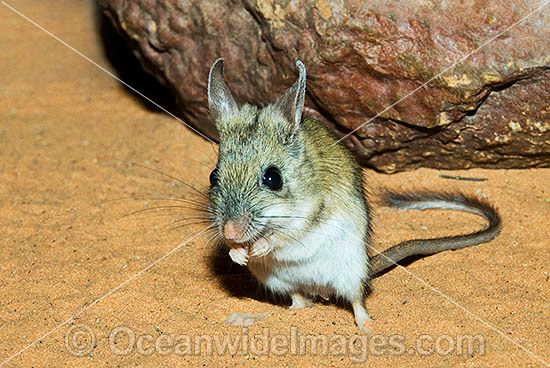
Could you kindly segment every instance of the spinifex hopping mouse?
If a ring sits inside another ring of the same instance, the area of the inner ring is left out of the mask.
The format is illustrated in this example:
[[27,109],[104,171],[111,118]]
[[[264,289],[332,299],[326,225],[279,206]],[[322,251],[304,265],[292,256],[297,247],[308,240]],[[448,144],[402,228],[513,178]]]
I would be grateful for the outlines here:
[[353,309],[356,323],[363,332],[366,328],[364,323],[369,319],[364,306],[370,278],[410,255],[424,255],[476,245],[493,239],[500,232],[500,218],[495,209],[484,201],[458,194],[424,192],[408,194],[385,193],[384,203],[403,209],[430,209],[437,208],[467,211],[484,217],[490,223],[486,228],[472,234],[425,240],[410,240],[397,245],[371,258],[368,251],[371,240],[371,218],[364,190],[362,170],[349,150],[324,125],[303,113],[306,84],[306,71],[302,62],[298,61],[299,76],[297,81],[274,103],[261,108],[247,104],[239,107],[223,80],[223,59],[217,59],[210,70],[208,89],[209,108],[219,132],[220,142],[217,166],[210,175],[209,210],[214,227],[225,240],[232,260],[247,267],[259,282],[272,293],[291,297],[291,308],[311,307],[310,297],[317,295],[332,296],[348,301]]

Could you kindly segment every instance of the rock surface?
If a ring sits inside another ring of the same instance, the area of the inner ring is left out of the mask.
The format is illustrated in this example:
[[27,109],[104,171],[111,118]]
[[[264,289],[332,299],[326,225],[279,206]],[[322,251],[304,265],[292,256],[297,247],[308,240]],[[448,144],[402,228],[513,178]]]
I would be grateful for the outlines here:
[[[550,166],[550,42],[550,6],[522,19],[543,5],[543,1],[517,0],[507,3],[478,0],[459,2],[436,0],[393,1],[389,0],[364,2],[356,0],[281,1],[116,0],[97,0],[119,30],[126,36],[145,68],[170,88],[176,95],[185,120],[210,137],[216,138],[216,131],[207,111],[206,86],[209,67],[218,56],[226,60],[226,80],[238,101],[265,104],[279,96],[296,78],[295,60],[300,59],[306,64],[308,73],[307,111],[318,117],[342,137],[353,131],[345,140],[356,152],[362,164],[387,172],[423,167],[451,169],[472,167],[509,168]],[[450,66],[467,56],[454,67]]]

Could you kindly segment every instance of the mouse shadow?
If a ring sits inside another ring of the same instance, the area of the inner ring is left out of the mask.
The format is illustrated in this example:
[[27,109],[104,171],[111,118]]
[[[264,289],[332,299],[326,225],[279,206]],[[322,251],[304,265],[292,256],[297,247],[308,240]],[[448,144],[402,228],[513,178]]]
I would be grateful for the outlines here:
[[[103,12],[99,4],[95,3],[94,8],[95,27],[99,36],[104,55],[110,65],[110,71],[124,82],[121,84],[126,92],[130,95],[148,111],[164,113],[163,108],[181,119],[181,114],[174,95],[167,87],[163,85],[153,76],[146,71],[139,60],[128,45],[128,42],[135,42],[135,41],[127,39],[120,34],[110,20]],[[154,101],[158,106],[153,103],[142,96],[138,94],[140,93]]]
[[405,268],[411,264],[419,260],[431,256],[429,255],[413,255],[408,257],[407,257],[400,261],[388,267],[380,273],[374,274],[372,278],[374,279],[382,276],[396,268],[398,266],[405,267]]
[[262,286],[258,282],[246,267],[241,266],[233,262],[229,257],[228,250],[223,247],[215,247],[208,256],[208,266],[210,270],[217,278],[225,289],[231,296],[242,299],[251,299],[280,306],[288,306],[290,303],[290,298],[271,294]]

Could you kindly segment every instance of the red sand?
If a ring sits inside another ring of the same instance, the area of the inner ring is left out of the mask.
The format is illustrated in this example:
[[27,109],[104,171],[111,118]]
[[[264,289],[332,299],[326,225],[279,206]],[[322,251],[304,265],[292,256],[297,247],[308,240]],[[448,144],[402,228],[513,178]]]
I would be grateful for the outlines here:
[[[0,276],[0,364],[77,313],[76,317],[7,363],[5,367],[113,367],[165,367],[210,365],[227,366],[346,366],[365,358],[370,366],[444,367],[453,366],[543,366],[542,359],[550,363],[550,297],[549,264],[550,170],[484,170],[452,171],[447,174],[489,178],[487,182],[462,182],[440,179],[436,170],[421,170],[389,176],[367,171],[373,204],[381,187],[406,188],[459,189],[467,193],[485,195],[498,206],[504,221],[503,231],[495,241],[473,248],[432,256],[394,270],[375,280],[366,307],[374,319],[371,335],[352,343],[357,330],[350,311],[325,303],[316,303],[313,309],[289,311],[262,298],[246,273],[211,265],[212,246],[203,238],[195,238],[142,273],[145,269],[203,228],[202,224],[163,232],[175,217],[191,213],[187,210],[151,212],[120,218],[124,214],[155,205],[153,194],[192,195],[184,186],[164,176],[113,159],[118,158],[159,169],[197,187],[205,187],[215,159],[215,148],[166,114],[149,109],[117,81],[6,7],[0,4],[0,76],[0,222],[2,226]],[[104,55],[88,4],[82,1],[8,1],[9,4],[105,68],[112,69]],[[452,212],[402,213],[375,206],[375,247],[380,250],[406,238],[462,233],[479,228],[484,223],[474,216]],[[208,351],[208,345],[226,336],[270,343],[269,350],[242,342],[235,353]],[[245,329],[225,326],[223,320],[233,312],[275,314]],[[90,327],[95,336],[95,345],[82,357],[73,356],[76,342],[89,343],[83,334],[64,340],[80,323]],[[300,351],[299,338],[326,339],[327,346]],[[464,336],[477,336],[471,353],[457,348],[455,343]],[[133,332],[137,345],[126,355],[119,355],[125,346],[128,329]],[[118,340],[109,342],[110,331],[123,325]],[[110,200],[131,196],[144,196],[150,199]],[[360,342],[369,344],[362,352]]]

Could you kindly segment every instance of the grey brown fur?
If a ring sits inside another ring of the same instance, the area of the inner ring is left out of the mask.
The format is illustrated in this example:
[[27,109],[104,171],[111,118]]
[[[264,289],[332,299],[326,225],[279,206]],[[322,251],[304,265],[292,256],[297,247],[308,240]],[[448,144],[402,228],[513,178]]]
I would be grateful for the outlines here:
[[387,190],[382,197],[382,204],[391,207],[402,209],[416,209],[420,210],[437,208],[441,207],[432,207],[414,208],[415,204],[435,203],[439,202],[454,203],[463,206],[462,210],[478,215],[486,219],[488,223],[486,228],[466,235],[450,236],[431,239],[420,239],[408,240],[395,245],[372,258],[371,265],[371,275],[375,277],[407,257],[432,255],[443,251],[460,249],[490,241],[501,231],[501,219],[496,209],[487,201],[456,193],[438,193],[427,191],[412,193],[395,193]]

